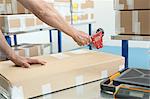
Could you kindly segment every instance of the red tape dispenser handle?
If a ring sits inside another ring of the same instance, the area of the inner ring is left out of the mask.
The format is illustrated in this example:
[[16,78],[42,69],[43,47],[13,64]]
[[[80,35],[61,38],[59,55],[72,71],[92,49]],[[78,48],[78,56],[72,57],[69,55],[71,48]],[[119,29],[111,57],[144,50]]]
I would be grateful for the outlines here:
[[91,36],[92,42],[95,48],[99,49],[103,47],[103,42],[104,30],[101,28],[100,28],[96,31],[96,35],[95,33],[92,37]]

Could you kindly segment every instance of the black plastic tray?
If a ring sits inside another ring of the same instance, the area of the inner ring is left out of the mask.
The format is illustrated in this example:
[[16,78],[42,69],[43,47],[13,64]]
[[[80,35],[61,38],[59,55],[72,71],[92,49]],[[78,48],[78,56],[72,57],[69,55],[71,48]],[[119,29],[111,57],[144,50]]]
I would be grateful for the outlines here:
[[146,69],[142,69],[133,68],[129,69],[128,69],[125,71],[118,77],[113,80],[113,84],[115,85],[124,84],[134,85],[139,86],[150,88],[150,70]]

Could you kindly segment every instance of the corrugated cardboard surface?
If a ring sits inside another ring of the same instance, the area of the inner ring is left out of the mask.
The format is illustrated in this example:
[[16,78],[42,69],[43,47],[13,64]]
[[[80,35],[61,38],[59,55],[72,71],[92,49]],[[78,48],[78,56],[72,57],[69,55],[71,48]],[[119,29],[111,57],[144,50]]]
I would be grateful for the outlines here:
[[[70,87],[78,85],[100,79],[112,74],[118,71],[120,67],[124,65],[124,58],[120,56],[105,53],[92,51],[82,50],[78,50],[76,51],[68,52],[50,55],[51,56],[44,56],[34,57],[37,58],[42,59],[47,61],[47,63],[45,66],[37,65],[32,65],[30,69],[26,69],[18,67],[14,67],[13,63],[9,61],[0,63],[0,74],[4,76],[10,83],[12,87],[12,91],[15,87],[23,95],[15,94],[19,96],[16,97],[23,97],[27,98],[56,91]],[[1,86],[3,83],[0,84]]]
[[150,9],[150,0],[114,0],[114,9],[117,10],[132,10],[139,9],[137,10],[144,9]]
[[132,11],[116,11],[116,33],[119,34],[129,34],[144,35],[150,35],[150,10],[136,10]]

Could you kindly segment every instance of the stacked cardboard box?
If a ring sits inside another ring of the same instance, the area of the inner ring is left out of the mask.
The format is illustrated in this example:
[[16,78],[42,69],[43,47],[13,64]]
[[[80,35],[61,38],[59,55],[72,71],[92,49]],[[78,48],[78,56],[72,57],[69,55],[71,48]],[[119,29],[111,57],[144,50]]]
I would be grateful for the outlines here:
[[14,46],[13,45],[12,50],[13,48],[16,53],[17,54],[21,56],[28,57],[38,56],[43,55],[50,54],[51,50],[50,44],[19,44],[21,45]]
[[116,12],[116,33],[119,34],[126,34],[143,35],[150,35],[150,0],[114,0],[115,2],[115,10],[119,10],[117,11]]
[[7,97],[11,97],[11,99],[26,99],[41,95],[45,95],[45,94],[53,92],[72,87],[80,85],[85,83],[90,82],[104,78],[105,78],[113,74],[119,70],[124,68],[124,58],[120,56],[105,53],[93,51],[85,50],[75,50],[77,51],[73,51],[45,56],[33,57],[36,58],[41,59],[47,61],[46,65],[44,66],[38,65],[34,65],[29,68],[31,69],[27,69],[15,67],[13,63],[9,61],[3,62],[0,63],[0,89],[1,89],[3,93],[2,94]]
[[58,3],[65,4],[69,4],[71,9],[70,8],[71,14],[72,23],[71,21],[72,24],[77,24],[88,23],[96,21],[94,19],[94,0],[55,0],[55,4]]
[[[18,0],[4,0],[0,1],[0,14],[3,14],[1,15],[0,16],[0,27],[2,30],[2,32],[11,33],[22,32],[26,32],[38,29],[42,29],[49,28],[49,26],[40,20],[32,14],[27,14],[29,11],[24,8],[19,2],[16,1]],[[71,23],[71,18],[70,3],[68,4],[69,3],[64,3],[53,0],[44,0],[49,4],[53,6],[64,18],[70,25]]]
[[72,5],[71,9],[72,13],[72,23],[75,24],[88,23],[96,21],[94,19],[94,0],[72,0],[71,5]]
[[[16,0],[0,0],[0,14],[26,14],[30,13],[30,11],[23,7],[22,4],[21,4]],[[46,1],[48,3],[52,3],[55,1],[51,0],[43,0]]]
[[114,0],[114,6],[115,10],[141,10],[144,9],[142,10],[146,9],[150,9],[150,0]]
[[[25,44],[20,44],[16,46],[12,46],[12,48],[15,52],[17,55],[25,57],[31,57],[43,55],[47,55],[51,53],[52,51],[51,45],[49,44],[35,44],[23,43]],[[0,54],[0,61],[4,61],[8,60],[8,58],[5,53],[1,51]]]
[[29,11],[22,6],[19,2],[16,1],[18,0],[0,0],[0,14],[12,14],[25,13],[29,13]]
[[50,28],[51,27],[47,27],[49,26],[45,24],[32,14],[18,14],[14,15],[0,15],[0,26],[2,30],[2,32],[11,33],[19,32],[23,32],[30,31],[38,29]]
[[[1,0],[0,3],[0,14],[6,14],[4,15],[0,15],[0,27],[2,30],[2,32],[10,33],[23,32],[32,31],[32,30],[49,28],[49,26],[45,24],[33,15],[31,14],[27,14],[30,12],[22,6],[17,0]],[[64,18],[69,24],[73,23],[74,24],[86,23],[93,22],[94,20],[94,0],[57,0],[44,0],[49,4],[53,6]]]

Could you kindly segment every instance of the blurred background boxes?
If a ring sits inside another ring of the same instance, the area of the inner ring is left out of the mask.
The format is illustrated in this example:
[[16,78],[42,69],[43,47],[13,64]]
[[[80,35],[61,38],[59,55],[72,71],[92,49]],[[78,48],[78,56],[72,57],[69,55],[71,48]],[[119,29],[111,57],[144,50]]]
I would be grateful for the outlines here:
[[86,13],[73,13],[72,16],[73,16],[72,20],[72,24],[79,24],[88,23],[92,22],[90,23],[94,22],[95,22],[94,15],[94,13],[90,13],[88,12]]
[[[2,32],[6,32],[10,33],[21,32],[32,31],[32,30],[49,28],[49,26],[37,18],[33,14],[29,14],[30,12],[23,7],[17,0],[4,0],[0,1],[0,14],[6,14],[4,15],[0,15],[0,27],[2,28]],[[95,21],[94,18],[94,0],[44,0],[47,2],[55,8],[63,17],[69,24],[75,24],[86,23]]]
[[19,2],[16,1],[18,0],[0,0],[0,14],[17,14],[26,13],[30,13],[30,11],[29,11],[22,6]]
[[90,12],[88,11],[92,12],[91,11],[93,12],[94,4],[94,0],[72,0],[71,3],[72,7],[71,8],[73,9],[71,9],[73,13],[76,12],[88,12],[86,11]]
[[48,28],[48,26],[46,26],[44,22],[40,21],[37,17],[32,14],[17,14],[15,15],[0,15],[0,26],[2,30],[3,33],[9,33],[22,32],[36,30],[42,28],[40,29]]
[[116,33],[119,34],[129,34],[144,35],[150,35],[150,10],[136,10],[132,11],[116,11]]
[[50,44],[19,44],[21,45],[14,46],[11,48],[15,50],[16,54],[20,55],[21,56],[27,57],[31,57],[45,55],[50,54],[51,50],[52,50],[50,46]]
[[114,9],[117,10],[135,10],[144,9],[142,10],[146,9],[150,9],[150,0],[114,0]]
[[116,11],[116,18],[115,22],[116,24],[115,29],[117,34],[124,34],[141,35],[145,35],[149,36],[150,34],[150,0],[114,0],[114,8]]

